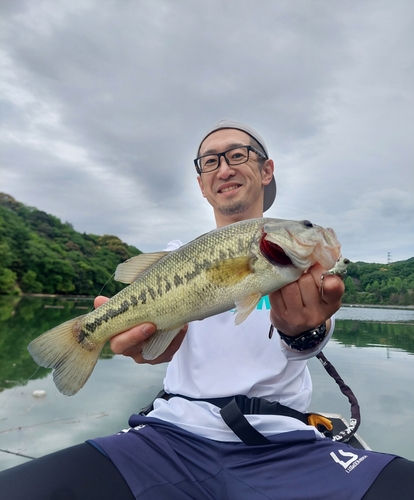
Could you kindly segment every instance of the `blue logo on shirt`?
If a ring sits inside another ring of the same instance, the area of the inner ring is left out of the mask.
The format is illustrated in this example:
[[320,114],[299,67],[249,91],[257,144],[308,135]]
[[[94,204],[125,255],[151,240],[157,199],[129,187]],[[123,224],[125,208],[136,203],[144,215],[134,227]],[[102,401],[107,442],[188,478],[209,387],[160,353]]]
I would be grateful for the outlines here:
[[267,295],[265,296],[263,296],[259,301],[256,307],[256,309],[262,310],[263,308],[263,307],[268,310],[270,310],[270,303],[269,296]]
[[[269,296],[267,295],[265,296],[263,296],[259,301],[256,307],[257,310],[264,310],[262,309],[270,310],[270,303]],[[237,309],[233,309],[229,312],[233,312],[233,314],[236,310]]]

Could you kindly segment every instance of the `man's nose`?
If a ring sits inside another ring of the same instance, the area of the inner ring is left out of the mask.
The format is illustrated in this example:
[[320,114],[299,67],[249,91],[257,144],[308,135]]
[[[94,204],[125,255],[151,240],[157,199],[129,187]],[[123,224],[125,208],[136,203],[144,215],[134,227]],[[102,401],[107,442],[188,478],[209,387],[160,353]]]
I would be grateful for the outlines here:
[[226,160],[224,155],[220,157],[218,170],[217,172],[217,176],[226,178],[234,173],[234,168],[228,164]]

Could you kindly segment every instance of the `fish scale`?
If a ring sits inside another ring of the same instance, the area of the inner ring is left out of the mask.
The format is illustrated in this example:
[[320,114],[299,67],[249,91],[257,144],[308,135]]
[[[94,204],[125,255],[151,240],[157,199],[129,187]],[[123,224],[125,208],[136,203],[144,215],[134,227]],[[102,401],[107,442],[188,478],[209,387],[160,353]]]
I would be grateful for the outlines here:
[[35,361],[42,366],[54,368],[54,380],[60,392],[72,396],[86,383],[96,363],[105,342],[115,335],[143,323],[154,323],[157,328],[156,333],[143,344],[143,356],[147,359],[153,359],[162,354],[181,329],[189,322],[201,319],[236,308],[235,323],[240,324],[256,306],[261,297],[298,279],[309,267],[318,262],[326,269],[330,269],[340,256],[340,245],[333,231],[312,224],[308,221],[290,221],[267,218],[258,218],[232,224],[212,231],[173,251],[139,255],[118,266],[115,277],[120,281],[131,284],[94,311],[69,321],[50,330],[31,342],[28,348]]

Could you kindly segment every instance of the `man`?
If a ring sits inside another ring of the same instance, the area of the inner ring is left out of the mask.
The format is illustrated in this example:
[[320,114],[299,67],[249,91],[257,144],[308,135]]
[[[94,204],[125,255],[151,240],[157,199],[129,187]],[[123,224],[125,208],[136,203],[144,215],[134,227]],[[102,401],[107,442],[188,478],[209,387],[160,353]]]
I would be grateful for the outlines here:
[[[319,291],[320,278],[324,270],[316,264],[297,281],[269,296],[270,316],[264,301],[242,325],[234,326],[233,314],[228,312],[189,325],[177,336],[166,352],[150,363],[170,361],[164,383],[164,393],[157,397],[147,415],[132,415],[129,430],[113,436],[98,438],[0,474],[0,489],[7,499],[87,498],[146,499],[297,499],[353,499],[412,498],[414,463],[393,456],[354,449],[325,437],[303,417],[311,400],[311,383],[306,361],[320,351],[332,335],[334,323],[331,316],[338,310],[344,289],[342,281],[337,276],[326,276],[322,302]],[[195,163],[201,192],[213,208],[217,226],[262,216],[275,200],[274,166],[263,140],[254,129],[238,122],[222,120],[206,133],[199,146]],[[112,351],[129,356],[143,364],[142,345],[155,331],[154,325],[143,324],[111,339]],[[295,341],[299,336],[306,349],[297,351]],[[271,340],[268,335],[270,321],[277,331]],[[173,250],[181,244],[175,240],[166,249]],[[97,297],[96,307],[108,299]]]

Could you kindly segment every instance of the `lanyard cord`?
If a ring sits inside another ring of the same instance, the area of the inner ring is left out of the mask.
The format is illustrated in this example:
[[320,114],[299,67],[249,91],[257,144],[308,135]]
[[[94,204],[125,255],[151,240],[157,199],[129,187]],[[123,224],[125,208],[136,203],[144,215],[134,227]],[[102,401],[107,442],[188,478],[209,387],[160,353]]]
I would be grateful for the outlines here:
[[351,418],[348,427],[332,438],[335,441],[346,442],[356,433],[361,421],[360,408],[356,397],[351,389],[343,380],[335,368],[324,355],[321,351],[316,357],[322,364],[329,375],[335,380],[341,391],[348,399],[351,405]]

